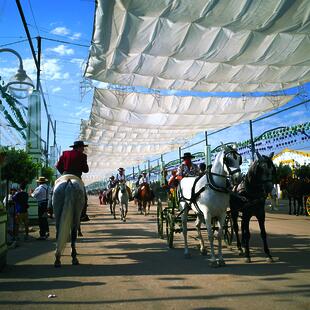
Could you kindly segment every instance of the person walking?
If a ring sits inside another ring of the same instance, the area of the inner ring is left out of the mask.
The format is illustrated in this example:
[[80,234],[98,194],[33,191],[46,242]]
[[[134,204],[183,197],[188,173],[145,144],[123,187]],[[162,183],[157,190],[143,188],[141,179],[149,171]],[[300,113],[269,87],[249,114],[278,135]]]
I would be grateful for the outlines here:
[[22,183],[19,190],[12,198],[12,199],[15,203],[16,219],[16,224],[15,231],[18,238],[19,228],[22,223],[24,226],[25,233],[24,240],[28,240],[29,232],[28,208],[29,207],[28,202],[29,196],[27,192],[25,191],[26,185],[27,184]]
[[35,189],[31,195],[33,197],[37,200],[38,204],[38,212],[40,235],[38,239],[36,240],[46,240],[49,236],[48,214],[48,200],[50,193],[50,189],[46,182],[48,181],[45,177],[41,176],[37,181],[38,185]]

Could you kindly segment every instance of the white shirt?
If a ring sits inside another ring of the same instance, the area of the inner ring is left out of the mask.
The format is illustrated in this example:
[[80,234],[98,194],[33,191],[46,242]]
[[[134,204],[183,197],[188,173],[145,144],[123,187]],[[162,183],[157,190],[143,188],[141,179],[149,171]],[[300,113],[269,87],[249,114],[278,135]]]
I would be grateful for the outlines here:
[[149,183],[148,177],[146,175],[145,177],[141,177],[139,181],[139,185],[143,184],[144,183]]
[[33,197],[39,202],[48,200],[50,193],[50,189],[47,184],[40,184],[34,191],[31,195]]

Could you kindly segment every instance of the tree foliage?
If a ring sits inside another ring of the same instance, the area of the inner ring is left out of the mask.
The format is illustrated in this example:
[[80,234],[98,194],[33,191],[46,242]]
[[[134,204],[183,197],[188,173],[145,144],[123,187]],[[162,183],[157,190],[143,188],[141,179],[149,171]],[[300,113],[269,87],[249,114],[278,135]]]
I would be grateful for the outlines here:
[[5,157],[4,163],[1,169],[1,175],[2,179],[13,182],[18,183],[30,183],[37,175],[40,168],[40,163],[34,163],[28,153],[23,150],[18,150],[14,148],[10,149],[5,147],[1,152]]
[[280,164],[277,168],[277,178],[276,183],[279,183],[281,179],[285,179],[289,177],[290,176],[292,176],[292,170],[289,165],[283,165],[281,162]]
[[306,179],[306,178],[310,179],[310,166],[309,164],[307,165],[303,165],[295,169],[295,173],[296,177],[302,179]]
[[55,170],[53,168],[49,167],[42,167],[41,171],[41,175],[45,177],[45,178],[49,180],[49,183],[53,183],[55,180]]

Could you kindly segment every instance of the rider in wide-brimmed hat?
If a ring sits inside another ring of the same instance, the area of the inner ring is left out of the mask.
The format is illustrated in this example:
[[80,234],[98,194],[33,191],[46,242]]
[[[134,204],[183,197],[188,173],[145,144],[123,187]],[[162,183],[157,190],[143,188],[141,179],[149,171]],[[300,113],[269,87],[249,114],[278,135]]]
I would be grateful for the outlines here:
[[[84,152],[84,148],[88,146],[82,141],[79,140],[74,142],[71,146],[74,149],[70,150],[64,151],[60,157],[56,165],[57,170],[63,175],[68,174],[72,174],[81,179],[82,173],[88,173],[89,169],[87,162],[87,156]],[[86,213],[87,207],[87,200],[86,189],[85,192],[85,201],[86,199],[85,205],[82,211],[81,217],[81,221],[89,221],[89,218]]]
[[[116,182],[118,183],[122,182],[126,183],[125,169],[121,167],[119,169],[118,167],[118,172],[116,176]],[[132,194],[131,190],[127,185],[126,188],[129,196],[129,200],[130,200],[134,199],[132,198]],[[118,186],[115,194],[116,197],[118,197],[118,192],[119,188]]]
[[187,177],[192,176],[190,177],[198,176],[199,174],[199,170],[198,166],[191,161],[191,159],[196,157],[189,152],[185,152],[181,158],[183,160],[182,164],[178,167],[177,172],[177,177],[179,180],[183,178],[183,177]]

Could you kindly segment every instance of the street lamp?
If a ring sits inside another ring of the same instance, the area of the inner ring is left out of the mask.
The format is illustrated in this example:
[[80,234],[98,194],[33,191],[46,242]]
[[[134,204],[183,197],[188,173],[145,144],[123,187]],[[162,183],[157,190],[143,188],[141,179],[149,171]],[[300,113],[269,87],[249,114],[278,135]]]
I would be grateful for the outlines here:
[[9,82],[4,86],[2,87],[4,91],[8,90],[10,94],[14,97],[18,99],[22,99],[26,98],[31,94],[34,89],[34,85],[31,79],[27,76],[26,72],[23,68],[23,64],[21,56],[14,50],[12,49],[6,48],[2,48],[4,49],[0,49],[0,53],[3,52],[8,52],[12,53],[18,57],[19,61],[19,68],[16,74],[10,78]]

